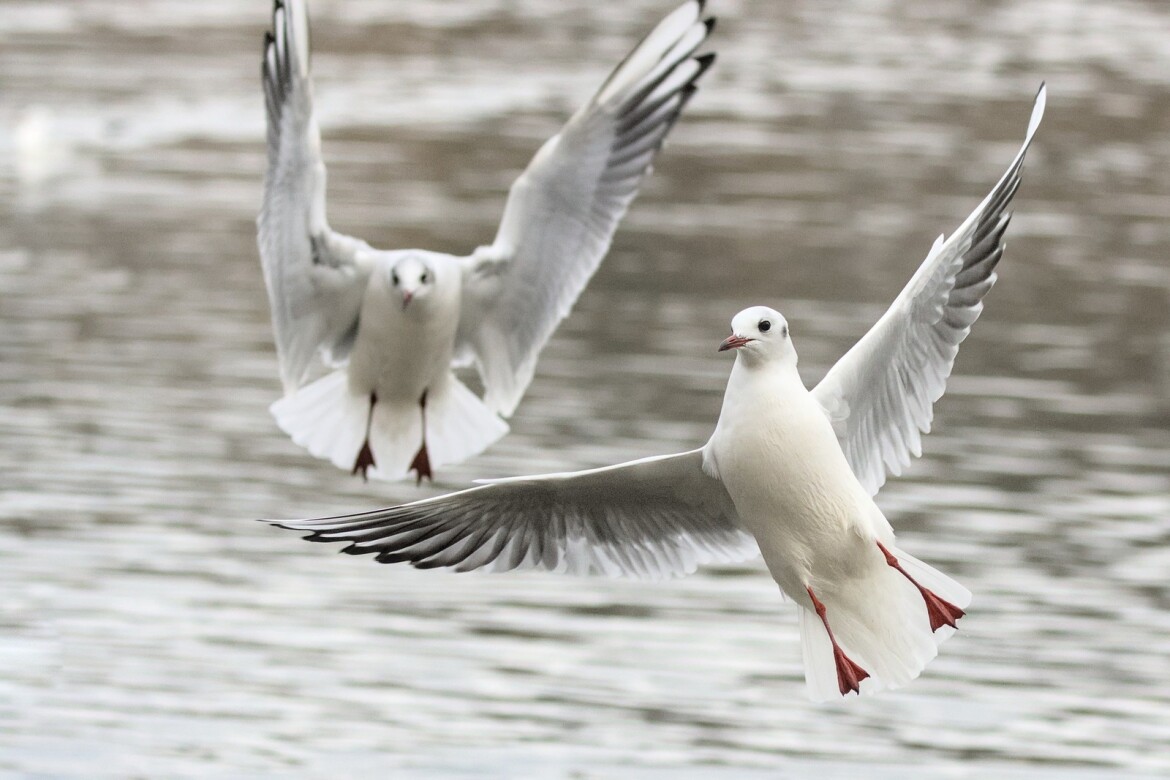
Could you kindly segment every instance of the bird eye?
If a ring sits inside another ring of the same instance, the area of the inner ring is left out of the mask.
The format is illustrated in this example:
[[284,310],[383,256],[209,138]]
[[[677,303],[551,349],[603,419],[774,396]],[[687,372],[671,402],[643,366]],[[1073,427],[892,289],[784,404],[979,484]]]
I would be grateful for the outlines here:
[[766,320],[761,320],[758,324],[758,328],[760,332],[768,332],[771,327],[770,321],[765,319]]
[[392,274],[392,283],[396,288],[399,284],[399,278],[395,270]]
[[424,284],[426,284],[428,280],[428,274],[425,272],[423,272],[420,277],[420,282]]

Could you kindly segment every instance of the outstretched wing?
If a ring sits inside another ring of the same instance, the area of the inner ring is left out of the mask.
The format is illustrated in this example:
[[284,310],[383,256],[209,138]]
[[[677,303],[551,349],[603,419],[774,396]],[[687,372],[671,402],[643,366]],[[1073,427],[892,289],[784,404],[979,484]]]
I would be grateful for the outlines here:
[[325,217],[326,170],[320,152],[320,133],[313,114],[309,61],[309,29],[304,0],[275,0],[272,32],[266,33],[261,73],[267,113],[267,166],[263,204],[258,220],[258,243],[270,304],[283,385],[287,394],[304,382],[315,352],[323,349],[330,360],[344,359],[355,333],[363,291],[369,275],[369,262],[361,255],[370,249],[364,242],[331,231]]
[[982,299],[996,280],[995,268],[1003,252],[1003,236],[1011,216],[1005,211],[1019,185],[1023,161],[1044,112],[1047,88],[1040,86],[1024,142],[1010,166],[988,196],[946,241],[941,235],[919,269],[888,310],[869,332],[834,365],[812,392],[829,415],[846,456],[856,476],[872,495],[884,484],[887,472],[897,475],[921,452],[921,434],[930,431],[934,402],[943,395],[958,348],[982,310]]
[[701,449],[585,471],[497,480],[463,491],[372,512],[312,520],[266,520],[284,528],[311,532],[305,539],[321,542],[351,542],[343,551],[350,554],[374,554],[381,563],[408,562],[419,568],[451,567],[459,571],[482,569],[498,571],[531,568],[578,574],[595,573],[653,579],[690,574],[702,563],[743,561],[759,553],[753,537],[741,528],[735,509],[722,483],[703,471]]
[[588,104],[577,112],[559,134],[546,142],[512,187],[494,244],[481,248],[467,260],[463,303],[457,347],[464,358],[474,358],[485,384],[485,404],[505,416],[511,415],[531,380],[538,353],[571,307],[605,255],[619,221],[636,194],[668,132],[697,87],[696,82],[713,61],[714,55],[692,56],[713,27],[714,19],[702,20],[703,1],[690,0],[665,18],[619,65]]

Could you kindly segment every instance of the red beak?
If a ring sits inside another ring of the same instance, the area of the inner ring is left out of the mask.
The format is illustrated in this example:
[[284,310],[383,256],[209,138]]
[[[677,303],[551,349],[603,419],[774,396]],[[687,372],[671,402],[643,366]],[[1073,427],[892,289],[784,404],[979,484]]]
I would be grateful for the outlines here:
[[718,349],[720,352],[739,348],[756,339],[736,335],[732,335],[723,341],[720,345]]
[[403,292],[403,302],[402,304],[404,311],[411,302],[413,298],[413,292]]

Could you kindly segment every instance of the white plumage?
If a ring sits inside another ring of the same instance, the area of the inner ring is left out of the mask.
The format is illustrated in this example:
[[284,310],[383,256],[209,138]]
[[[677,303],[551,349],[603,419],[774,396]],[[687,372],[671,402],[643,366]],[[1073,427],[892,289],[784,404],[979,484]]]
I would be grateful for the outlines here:
[[733,333],[719,348],[738,351],[715,431],[703,448],[586,471],[495,480],[468,490],[367,513],[311,520],[268,522],[309,533],[310,541],[347,541],[349,554],[374,554],[380,562],[408,562],[417,567],[505,570],[523,568],[642,577],[681,576],[708,562],[741,560],[760,552],[777,584],[800,608],[800,626],[809,694],[818,700],[900,686],[918,676],[963,615],[971,594],[961,585],[897,547],[892,528],[872,498],[889,470],[899,470],[918,449],[918,434],[930,421],[933,401],[941,396],[959,344],[978,315],[1002,253],[1007,207],[1019,184],[1022,161],[1044,111],[1045,89],[1041,87],[1022,149],[991,193],[949,239],[939,241],[889,310],[810,393],[802,383],[786,320],[770,307],[747,308],[732,320]]
[[[605,256],[613,235],[662,144],[715,55],[693,55],[712,29],[713,19],[702,19],[703,0],[689,0],[666,17],[628,56],[558,134],[545,143],[511,189],[495,241],[464,257],[420,250],[382,251],[330,229],[325,214],[325,172],[309,74],[309,30],[305,0],[277,0],[261,66],[268,118],[268,166],[257,237],[269,296],[285,397],[272,406],[279,425],[310,452],[346,469],[386,479],[402,478],[413,468],[422,478],[432,467],[474,456],[508,431],[501,417],[511,416],[532,378],[538,354]],[[483,379],[486,394],[479,400],[451,374],[452,365],[474,363]],[[341,372],[303,388],[317,354]]]

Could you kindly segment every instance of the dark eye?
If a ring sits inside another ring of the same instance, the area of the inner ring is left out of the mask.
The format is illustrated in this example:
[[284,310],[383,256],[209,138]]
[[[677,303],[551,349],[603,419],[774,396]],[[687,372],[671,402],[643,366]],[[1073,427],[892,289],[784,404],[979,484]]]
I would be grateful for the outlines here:
[[425,272],[423,272],[420,277],[420,282],[424,284],[426,284],[428,280],[428,274]]
[[766,320],[761,320],[758,324],[758,328],[760,332],[768,332],[771,327],[771,321],[764,319]]
[[395,270],[392,274],[392,281],[393,285],[397,287],[399,284],[399,278]]

